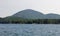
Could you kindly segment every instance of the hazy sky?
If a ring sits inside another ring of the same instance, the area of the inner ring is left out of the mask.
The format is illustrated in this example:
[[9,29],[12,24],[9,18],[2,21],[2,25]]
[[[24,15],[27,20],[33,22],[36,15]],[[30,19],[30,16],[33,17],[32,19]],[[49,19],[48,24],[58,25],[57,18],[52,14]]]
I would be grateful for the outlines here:
[[45,14],[49,13],[53,13],[60,14],[60,0],[0,0],[0,17],[4,17],[9,16],[18,12],[19,11],[26,9],[32,9],[38,11],[39,11]]

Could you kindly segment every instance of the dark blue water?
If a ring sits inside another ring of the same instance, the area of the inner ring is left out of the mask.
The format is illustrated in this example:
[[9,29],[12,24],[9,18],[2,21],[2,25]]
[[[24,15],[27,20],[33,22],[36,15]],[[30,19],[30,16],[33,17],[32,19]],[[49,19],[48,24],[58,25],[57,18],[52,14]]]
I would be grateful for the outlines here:
[[45,24],[0,24],[0,36],[60,36],[60,25],[57,25],[47,24],[43,25]]

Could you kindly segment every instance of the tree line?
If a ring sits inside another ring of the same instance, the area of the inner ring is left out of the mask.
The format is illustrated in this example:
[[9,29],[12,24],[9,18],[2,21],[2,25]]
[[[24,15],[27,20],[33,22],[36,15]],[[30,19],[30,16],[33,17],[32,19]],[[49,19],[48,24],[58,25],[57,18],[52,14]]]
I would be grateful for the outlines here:
[[60,24],[60,19],[19,19],[21,18],[13,19],[15,18],[11,19],[10,18],[8,19],[4,18],[0,18],[0,23],[4,23],[3,24],[7,23],[18,24]]

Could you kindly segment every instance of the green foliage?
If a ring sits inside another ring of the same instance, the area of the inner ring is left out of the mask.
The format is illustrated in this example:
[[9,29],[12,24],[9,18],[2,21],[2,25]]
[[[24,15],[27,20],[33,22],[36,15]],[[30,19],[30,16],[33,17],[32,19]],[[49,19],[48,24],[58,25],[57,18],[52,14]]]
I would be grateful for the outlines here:
[[37,24],[60,24],[60,19],[25,19],[18,17],[8,17],[4,18],[0,18],[0,23],[12,23],[16,24],[14,23],[19,24],[17,23],[26,24],[34,24],[32,23]]

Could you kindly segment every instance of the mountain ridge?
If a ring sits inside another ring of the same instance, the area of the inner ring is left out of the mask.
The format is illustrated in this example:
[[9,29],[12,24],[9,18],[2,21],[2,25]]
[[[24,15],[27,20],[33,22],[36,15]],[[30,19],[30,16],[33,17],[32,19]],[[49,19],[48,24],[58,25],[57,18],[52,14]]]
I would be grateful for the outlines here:
[[41,24],[60,24],[60,15],[54,14],[46,14],[46,15],[37,11],[32,10],[28,9],[29,10],[24,10],[17,12],[19,13],[14,14],[11,16],[6,17],[4,18],[0,18],[0,23],[5,23],[3,24],[7,23],[11,23],[9,24],[14,23],[14,24],[18,23],[21,24],[19,23],[24,24],[34,24],[32,23]]
[[40,12],[30,9],[27,9],[20,11],[17,13],[13,15],[12,16],[24,18],[29,19],[60,19],[60,15],[51,13],[49,14],[44,14]]
[[60,15],[52,13],[46,14],[44,14],[40,12],[30,9],[26,9],[21,11],[20,11],[16,13],[11,16],[7,16],[10,17],[14,17],[27,19],[60,19]]

